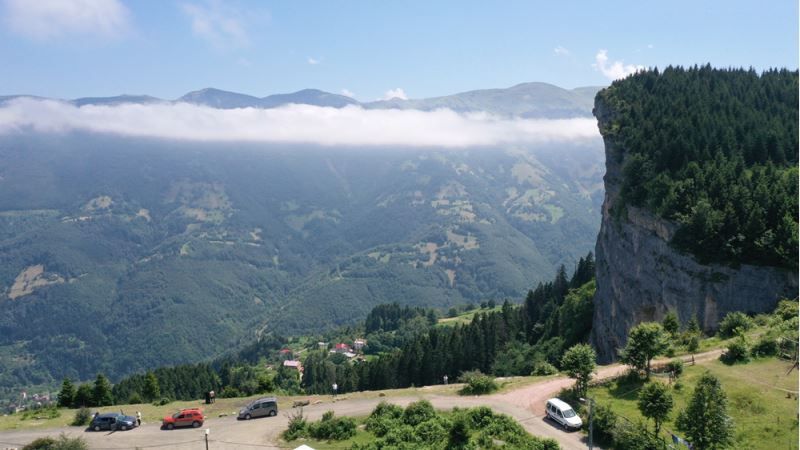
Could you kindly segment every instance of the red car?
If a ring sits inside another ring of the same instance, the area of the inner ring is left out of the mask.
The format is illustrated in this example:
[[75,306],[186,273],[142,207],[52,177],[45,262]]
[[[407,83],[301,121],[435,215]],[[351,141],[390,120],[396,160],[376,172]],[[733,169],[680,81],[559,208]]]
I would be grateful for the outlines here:
[[195,408],[185,409],[179,411],[172,415],[164,416],[162,423],[162,428],[169,430],[171,430],[176,427],[190,427],[197,428],[203,425],[205,417],[203,415],[202,410]]

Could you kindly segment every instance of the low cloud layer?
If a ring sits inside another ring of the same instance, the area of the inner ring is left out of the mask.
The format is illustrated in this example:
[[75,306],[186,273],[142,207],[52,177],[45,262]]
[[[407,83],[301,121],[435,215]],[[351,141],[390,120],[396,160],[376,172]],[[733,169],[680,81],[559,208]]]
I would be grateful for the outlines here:
[[0,108],[0,135],[24,132],[56,133],[80,131],[183,140],[272,142],[279,143],[307,143],[320,145],[442,147],[453,148],[479,146],[512,145],[591,140],[599,136],[596,120],[588,118],[560,119],[508,119],[481,113],[460,114],[449,110],[424,111],[410,110],[367,110],[354,105],[339,109],[306,105],[291,105],[274,109],[245,108],[224,110],[184,103],[104,106],[90,105],[79,107],[59,101],[21,98],[9,102]]

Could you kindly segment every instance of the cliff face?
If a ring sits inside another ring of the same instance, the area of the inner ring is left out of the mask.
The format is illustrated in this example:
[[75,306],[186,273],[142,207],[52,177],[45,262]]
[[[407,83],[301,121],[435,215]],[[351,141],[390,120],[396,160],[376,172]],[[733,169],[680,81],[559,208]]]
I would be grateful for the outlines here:
[[601,362],[609,362],[617,357],[617,349],[624,347],[629,328],[643,321],[660,321],[668,311],[675,310],[684,324],[695,314],[704,330],[711,331],[715,329],[719,320],[730,311],[763,312],[772,310],[780,298],[795,298],[798,290],[797,272],[783,269],[746,265],[736,268],[720,265],[700,265],[692,256],[678,252],[668,244],[678,226],[643,210],[628,206],[625,217],[614,217],[610,211],[618,200],[621,183],[621,170],[626,158],[625,150],[618,146],[608,128],[614,112],[598,98],[594,112],[604,139],[606,151],[605,199],[602,209],[602,222],[596,246],[596,289],[592,338]]

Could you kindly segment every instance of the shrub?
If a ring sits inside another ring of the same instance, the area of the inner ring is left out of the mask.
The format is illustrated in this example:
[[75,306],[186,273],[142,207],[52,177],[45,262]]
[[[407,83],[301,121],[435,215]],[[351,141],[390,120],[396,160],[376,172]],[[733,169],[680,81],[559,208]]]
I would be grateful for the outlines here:
[[416,402],[415,402],[408,405],[403,414],[403,423],[411,426],[415,426],[421,423],[429,420],[435,417],[436,413],[431,403],[426,400],[421,400]]
[[753,320],[744,313],[736,311],[727,314],[720,323],[718,332],[721,337],[726,338],[731,337],[744,332],[752,328],[753,324]]
[[91,420],[91,411],[87,408],[84,407],[77,410],[75,414],[74,418],[71,424],[73,426],[83,426],[88,425]]
[[157,406],[161,406],[166,405],[172,402],[173,401],[169,398],[166,397],[162,398],[156,402],[153,403]]
[[491,409],[482,405],[481,407],[477,407],[467,410],[466,414],[469,419],[470,423],[473,428],[482,428],[488,426],[494,420],[494,415]]
[[499,387],[492,377],[485,375],[479,371],[469,371],[463,373],[458,380],[467,384],[458,393],[462,395],[484,395],[496,391]]
[[327,411],[320,421],[312,423],[308,426],[308,434],[315,439],[326,440],[345,440],[353,437],[356,433],[356,424],[355,420],[349,417],[334,417],[334,411]]
[[372,412],[366,421],[366,430],[379,437],[385,436],[391,428],[397,426],[404,413],[403,409],[399,406],[382,401],[376,407]]
[[794,300],[780,300],[775,310],[775,315],[784,321],[789,320],[795,317],[798,317],[798,301]]
[[610,446],[613,442],[613,434],[618,419],[616,413],[609,407],[605,405],[596,405],[593,412],[593,433],[594,443],[605,447]]
[[683,360],[679,359],[674,359],[669,361],[666,366],[666,370],[672,374],[675,378],[679,378],[683,374],[684,368],[684,364]]
[[292,441],[301,437],[305,437],[308,432],[308,425],[303,415],[302,409],[297,413],[289,415],[289,420],[287,428],[282,434],[283,439],[287,441]]
[[448,435],[447,430],[442,426],[438,420],[431,420],[421,423],[414,428],[414,433],[420,442],[430,445],[445,441]]
[[690,353],[694,353],[698,350],[699,346],[699,336],[696,334],[692,334],[688,337],[686,345],[687,349]]
[[762,335],[754,346],[751,350],[752,356],[757,357],[774,356],[778,354],[779,348],[778,342],[774,337],[767,335]]
[[129,398],[128,399],[128,403],[131,404],[139,404],[143,403],[143,401],[140,395],[141,394],[134,392],[136,393],[131,394]]
[[44,438],[39,438],[24,446],[21,450],[50,450],[54,449],[57,442],[56,440],[50,437],[42,437]]
[[658,450],[667,448],[662,439],[653,435],[647,428],[646,424],[640,421],[635,424],[630,424],[623,421],[618,421],[613,433],[614,444],[615,448],[630,450]]
[[551,375],[558,373],[558,369],[547,361],[537,361],[534,365],[532,375],[538,376],[542,376]]
[[70,438],[63,434],[61,434],[57,440],[49,437],[41,438],[35,440],[22,448],[22,450],[87,450],[89,449],[88,445],[84,439],[80,437],[74,438]]
[[749,361],[749,350],[746,339],[742,336],[739,337],[730,343],[727,349],[720,359],[727,364],[733,364],[737,362],[745,362]]

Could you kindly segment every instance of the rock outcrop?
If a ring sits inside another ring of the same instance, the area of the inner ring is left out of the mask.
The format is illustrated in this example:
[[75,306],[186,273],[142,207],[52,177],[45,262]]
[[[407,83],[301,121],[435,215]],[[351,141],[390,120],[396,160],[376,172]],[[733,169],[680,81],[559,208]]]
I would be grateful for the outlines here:
[[596,246],[596,290],[592,338],[601,363],[609,362],[617,357],[617,350],[625,345],[629,328],[643,321],[660,321],[668,311],[675,310],[683,323],[695,315],[706,332],[714,330],[719,320],[730,311],[763,312],[772,310],[780,298],[797,296],[798,286],[797,272],[779,268],[745,265],[734,268],[723,265],[701,265],[690,255],[679,252],[668,244],[678,226],[644,210],[627,205],[624,216],[619,217],[611,212],[619,198],[622,170],[626,157],[626,151],[618,145],[609,129],[614,112],[598,98],[594,109],[605,144],[606,152],[605,198],[602,210],[602,222]]

